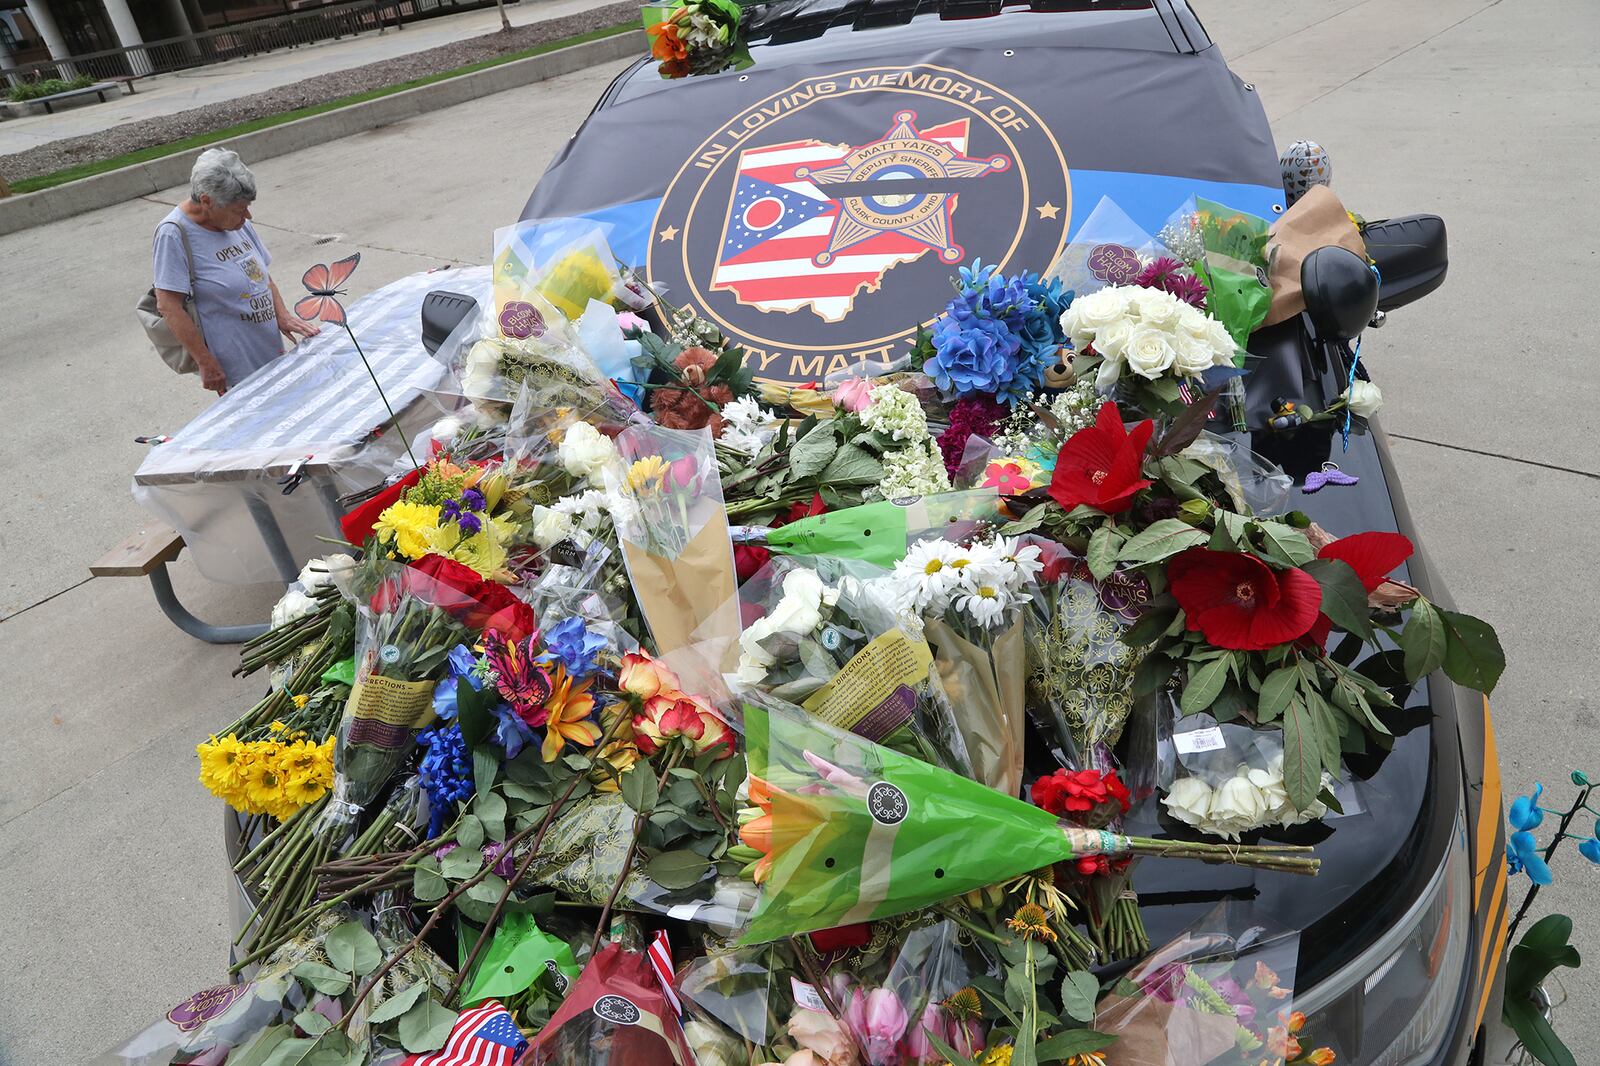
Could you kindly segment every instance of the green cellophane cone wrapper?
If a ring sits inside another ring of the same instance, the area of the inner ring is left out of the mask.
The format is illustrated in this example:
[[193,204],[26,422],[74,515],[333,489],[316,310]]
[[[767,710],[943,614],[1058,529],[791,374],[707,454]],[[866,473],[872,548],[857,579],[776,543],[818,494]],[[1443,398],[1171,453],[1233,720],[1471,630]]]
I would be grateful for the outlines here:
[[1108,833],[1064,827],[1049,813],[950,772],[825,725],[795,708],[745,706],[752,805],[762,809],[767,835],[747,825],[745,839],[769,840],[771,859],[762,893],[741,942],[757,943],[921,909],[948,898],[1082,854],[1126,851],[1127,839]]
[[1244,347],[1250,334],[1265,320],[1271,305],[1271,288],[1266,281],[1267,267],[1264,251],[1269,235],[1270,224],[1266,220],[1198,197],[1195,202],[1205,249],[1205,280],[1210,290],[1209,304],[1212,314],[1225,325],[1238,345]]
[[909,543],[935,531],[940,535],[953,528],[959,533],[970,531],[970,523],[1005,520],[998,508],[999,498],[991,489],[936,494],[903,501],[878,501],[802,519],[771,530],[766,537],[766,547],[779,554],[825,556],[862,560],[888,569],[905,556]]

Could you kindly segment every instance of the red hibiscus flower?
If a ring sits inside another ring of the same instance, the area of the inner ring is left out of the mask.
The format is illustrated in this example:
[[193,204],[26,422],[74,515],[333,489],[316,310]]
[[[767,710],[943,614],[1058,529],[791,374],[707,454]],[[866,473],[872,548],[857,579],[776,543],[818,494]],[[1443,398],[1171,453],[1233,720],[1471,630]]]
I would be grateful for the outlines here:
[[1237,650],[1262,650],[1297,639],[1309,632],[1318,617],[1322,589],[1315,579],[1300,569],[1274,570],[1256,558],[1243,553],[1214,551],[1196,546],[1177,556],[1167,567],[1170,589],[1185,613],[1187,629],[1200,632],[1214,646]]
[[[1387,580],[1389,573],[1414,554],[1414,546],[1408,538],[1398,533],[1370,531],[1344,537],[1324,545],[1318,550],[1318,558],[1339,560],[1350,566],[1369,595]],[[1332,621],[1320,612],[1307,638],[1320,647],[1325,646],[1332,629]]]
[[1049,495],[1068,511],[1084,503],[1107,514],[1118,514],[1130,508],[1137,493],[1153,483],[1140,477],[1141,462],[1154,428],[1150,420],[1139,423],[1130,434],[1125,429],[1116,403],[1107,402],[1099,409],[1095,425],[1075,433],[1061,448],[1049,488]]
[[1076,771],[1058,769],[1054,773],[1039,778],[1032,784],[1031,797],[1035,805],[1059,817],[1064,817],[1076,823],[1093,827],[1103,826],[1119,813],[1126,813],[1130,806],[1130,794],[1115,771],[1088,769]]

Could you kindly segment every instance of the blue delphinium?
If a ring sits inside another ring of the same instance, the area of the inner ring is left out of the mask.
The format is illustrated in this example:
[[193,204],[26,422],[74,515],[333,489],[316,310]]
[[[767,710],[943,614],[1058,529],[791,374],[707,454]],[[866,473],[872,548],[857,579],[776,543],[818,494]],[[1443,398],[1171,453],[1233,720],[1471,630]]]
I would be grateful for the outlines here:
[[447,816],[452,813],[457,802],[471,797],[475,791],[471,757],[458,724],[453,724],[426,729],[419,734],[418,741],[427,751],[420,763],[418,772],[430,802],[429,837],[436,837],[444,826]]
[[546,661],[559,662],[570,676],[581,679],[593,673],[597,667],[596,654],[608,645],[605,637],[588,629],[581,618],[574,616],[555,624],[544,635]]

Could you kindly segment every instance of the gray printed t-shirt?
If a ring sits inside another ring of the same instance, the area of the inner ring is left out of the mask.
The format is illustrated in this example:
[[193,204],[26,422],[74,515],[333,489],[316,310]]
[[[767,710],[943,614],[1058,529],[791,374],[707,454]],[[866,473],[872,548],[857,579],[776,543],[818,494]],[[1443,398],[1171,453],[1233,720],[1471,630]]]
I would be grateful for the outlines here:
[[183,226],[192,250],[197,291],[194,295],[201,327],[208,349],[217,357],[230,388],[283,352],[268,275],[271,258],[249,220],[238,230],[213,231],[194,223],[178,206],[156,228],[153,247],[154,287],[189,294],[190,284],[183,242],[173,224]]

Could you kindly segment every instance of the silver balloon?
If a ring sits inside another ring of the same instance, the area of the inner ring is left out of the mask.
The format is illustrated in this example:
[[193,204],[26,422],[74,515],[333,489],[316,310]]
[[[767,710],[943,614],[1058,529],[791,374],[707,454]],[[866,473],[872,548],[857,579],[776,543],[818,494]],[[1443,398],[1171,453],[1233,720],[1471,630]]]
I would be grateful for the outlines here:
[[1280,156],[1282,182],[1286,197],[1286,207],[1292,205],[1313,185],[1330,185],[1332,172],[1331,160],[1327,151],[1318,143],[1308,140],[1299,140],[1287,147]]

